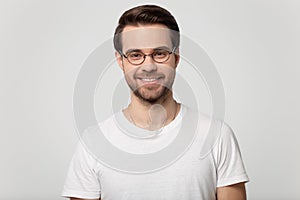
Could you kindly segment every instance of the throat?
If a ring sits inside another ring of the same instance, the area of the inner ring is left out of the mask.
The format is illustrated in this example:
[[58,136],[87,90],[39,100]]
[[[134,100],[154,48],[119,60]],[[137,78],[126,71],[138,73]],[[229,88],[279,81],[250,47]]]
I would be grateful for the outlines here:
[[135,105],[130,104],[123,112],[127,119],[136,126],[145,129],[152,131],[158,130],[161,129],[173,121],[176,117],[178,113],[180,106],[181,105],[174,101],[173,105],[163,106],[160,104],[154,104],[149,107],[146,109],[139,109],[134,106]]

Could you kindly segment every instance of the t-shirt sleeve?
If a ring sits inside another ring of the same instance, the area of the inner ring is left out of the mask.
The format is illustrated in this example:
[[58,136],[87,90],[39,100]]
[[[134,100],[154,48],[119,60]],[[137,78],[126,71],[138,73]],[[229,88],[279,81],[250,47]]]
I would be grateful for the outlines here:
[[247,176],[243,161],[242,160],[241,154],[237,140],[234,134],[232,129],[225,123],[223,123],[220,136],[218,142],[214,148],[213,151],[217,169],[217,187],[221,187],[230,185],[243,182],[248,182],[249,180],[248,176]]
[[95,159],[89,154],[81,143],[79,141],[76,150],[71,161],[65,182],[62,193],[62,197],[72,197],[88,199],[95,199],[100,198],[100,184],[97,176],[93,167],[96,166],[97,160]]

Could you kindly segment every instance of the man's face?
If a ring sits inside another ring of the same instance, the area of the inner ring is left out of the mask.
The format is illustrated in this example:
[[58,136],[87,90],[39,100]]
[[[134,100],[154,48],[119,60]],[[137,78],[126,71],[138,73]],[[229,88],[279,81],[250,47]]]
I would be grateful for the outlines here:
[[172,52],[173,48],[170,35],[170,30],[166,26],[157,24],[157,25],[126,26],[122,33],[122,53],[126,56],[130,55],[134,60],[137,55],[148,55],[141,64],[133,64],[126,58],[121,56],[116,52],[118,62],[124,73],[127,82],[134,94],[142,100],[151,103],[157,103],[169,94],[173,84],[175,76],[175,70],[179,60],[179,55],[172,53],[168,54],[168,59],[162,63],[157,63],[150,54],[154,52],[158,52],[156,57],[160,58],[160,50],[167,50],[168,52]]

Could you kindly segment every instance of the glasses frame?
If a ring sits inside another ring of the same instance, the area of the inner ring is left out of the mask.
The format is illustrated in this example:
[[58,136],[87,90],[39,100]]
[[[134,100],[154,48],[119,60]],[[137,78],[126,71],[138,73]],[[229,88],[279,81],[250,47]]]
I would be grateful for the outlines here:
[[155,52],[155,51],[150,54],[145,54],[142,52],[140,52],[144,55],[143,58],[140,63],[135,63],[129,62],[131,61],[127,58],[129,57],[127,56],[120,50],[118,51],[122,57],[126,58],[129,63],[133,65],[140,65],[145,61],[146,57],[146,56],[150,56],[154,62],[159,63],[159,64],[167,62],[169,59],[171,54],[175,53],[175,51],[177,47],[175,46],[172,50],[172,51],[165,50],[166,49],[160,49],[163,50],[167,51],[169,53],[167,59],[162,62],[159,62],[154,59],[153,55]]

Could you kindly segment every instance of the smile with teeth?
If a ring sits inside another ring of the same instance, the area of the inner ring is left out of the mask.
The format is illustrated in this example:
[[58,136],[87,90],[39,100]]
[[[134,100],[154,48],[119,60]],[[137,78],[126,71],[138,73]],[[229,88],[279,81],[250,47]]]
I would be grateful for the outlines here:
[[158,80],[157,78],[142,78],[141,80],[145,82],[152,82]]
[[143,82],[147,82],[147,83],[151,82],[155,82],[163,78],[161,77],[146,77],[144,78],[142,77],[137,78]]

